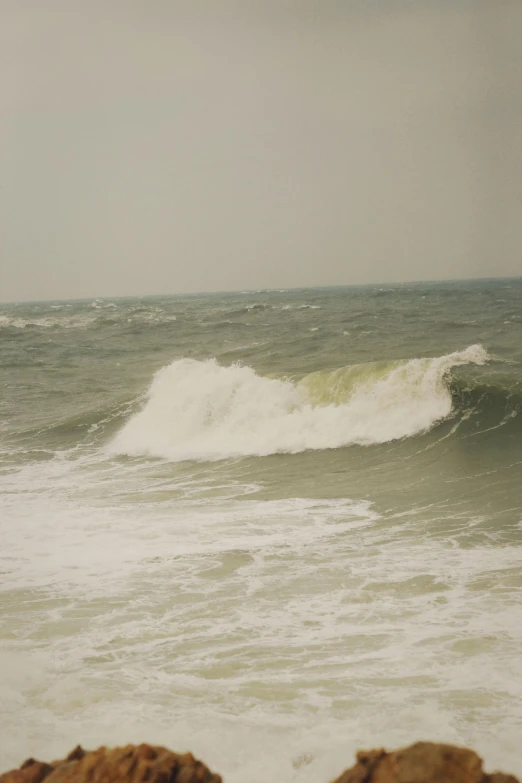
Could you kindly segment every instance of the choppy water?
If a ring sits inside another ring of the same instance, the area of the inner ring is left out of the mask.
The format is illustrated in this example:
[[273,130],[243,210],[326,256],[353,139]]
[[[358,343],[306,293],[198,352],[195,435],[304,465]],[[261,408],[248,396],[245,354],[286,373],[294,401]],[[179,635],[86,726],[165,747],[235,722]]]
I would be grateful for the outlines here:
[[464,283],[258,292],[182,297],[0,305],[1,405],[0,454],[0,765],[4,769],[30,755],[52,757],[74,746],[146,740],[197,753],[228,780],[326,781],[350,763],[355,747],[399,744],[425,738],[472,745],[489,764],[522,774],[519,745],[522,722],[522,279]]

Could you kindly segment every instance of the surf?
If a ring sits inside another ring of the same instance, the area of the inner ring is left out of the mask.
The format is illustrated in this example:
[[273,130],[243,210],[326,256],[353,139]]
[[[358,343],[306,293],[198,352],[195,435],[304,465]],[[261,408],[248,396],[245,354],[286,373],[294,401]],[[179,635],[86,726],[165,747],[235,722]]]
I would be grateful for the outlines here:
[[160,457],[175,461],[190,460],[213,460],[239,456],[263,456],[280,453],[297,453],[308,450],[333,449],[351,445],[368,446],[411,437],[429,430],[452,414],[453,406],[449,377],[452,368],[468,364],[483,365],[490,359],[485,349],[476,343],[463,350],[433,358],[416,358],[406,361],[365,363],[311,373],[300,379],[266,377],[258,374],[251,367],[239,365],[222,366],[215,360],[179,359],[162,368],[154,375],[141,409],[130,418],[105,449],[111,454]]

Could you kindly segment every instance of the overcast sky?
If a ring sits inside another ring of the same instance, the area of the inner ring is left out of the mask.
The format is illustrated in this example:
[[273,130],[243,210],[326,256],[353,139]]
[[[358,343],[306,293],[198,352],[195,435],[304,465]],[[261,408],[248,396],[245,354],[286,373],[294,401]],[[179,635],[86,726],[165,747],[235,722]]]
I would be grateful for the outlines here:
[[522,0],[125,0],[0,0],[0,299],[5,301],[339,284],[522,274]]

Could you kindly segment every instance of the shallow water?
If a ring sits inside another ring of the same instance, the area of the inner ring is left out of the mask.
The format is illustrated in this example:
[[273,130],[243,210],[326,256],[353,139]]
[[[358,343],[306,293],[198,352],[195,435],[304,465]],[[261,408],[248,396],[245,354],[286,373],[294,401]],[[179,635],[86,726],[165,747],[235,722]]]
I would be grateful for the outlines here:
[[237,293],[202,296],[0,305],[0,347],[2,366],[0,494],[0,763],[4,769],[30,756],[56,757],[80,741],[84,746],[146,740],[197,753],[231,783],[237,780],[325,781],[351,763],[355,748],[400,744],[424,738],[472,745],[491,766],[522,774],[517,742],[521,731],[522,556],[522,280]]

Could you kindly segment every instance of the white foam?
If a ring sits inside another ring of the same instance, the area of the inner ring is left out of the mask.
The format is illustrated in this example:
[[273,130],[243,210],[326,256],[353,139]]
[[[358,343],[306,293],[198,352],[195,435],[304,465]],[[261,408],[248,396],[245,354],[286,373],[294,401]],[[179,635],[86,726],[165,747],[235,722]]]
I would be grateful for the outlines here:
[[94,323],[95,319],[83,316],[70,317],[56,316],[54,317],[46,316],[38,318],[24,318],[4,315],[0,317],[0,328],[11,328],[24,329],[28,327],[33,327],[46,329],[58,327],[65,328],[79,328],[86,327]]
[[[517,740],[521,714],[519,597],[520,550],[515,547],[459,547],[425,535],[415,526],[384,524],[365,502],[297,498],[194,504],[138,504],[109,509],[64,501],[61,490],[50,498],[38,492],[1,515],[10,574],[5,576],[5,628],[11,630],[0,653],[0,721],[7,739],[0,748],[1,769],[13,766],[29,755],[59,758],[79,741],[88,747],[148,741],[195,753],[232,783],[277,778],[280,782],[330,780],[352,762],[356,748],[384,744],[394,748],[422,738],[472,745],[485,757],[488,768],[520,769]],[[295,769],[292,762],[307,753],[311,764]]]
[[473,345],[464,350],[435,358],[416,359],[383,367],[375,364],[343,368],[333,373],[315,373],[299,383],[259,376],[251,368],[240,366],[222,367],[215,360],[201,361],[186,359],[176,361],[157,372],[148,391],[145,406],[128,421],[108,447],[109,453],[159,456],[174,460],[199,459],[219,459],[229,456],[274,454],[280,452],[295,453],[310,449],[329,449],[352,444],[371,445],[408,437],[427,430],[451,414],[452,402],[446,376],[452,367],[469,363],[484,364],[489,357],[481,345]]

